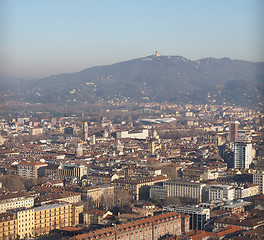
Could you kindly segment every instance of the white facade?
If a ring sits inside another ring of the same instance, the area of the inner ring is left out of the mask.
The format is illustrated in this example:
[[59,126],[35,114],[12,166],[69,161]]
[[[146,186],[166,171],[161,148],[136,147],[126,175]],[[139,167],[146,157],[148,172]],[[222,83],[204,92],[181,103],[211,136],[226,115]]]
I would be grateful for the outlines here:
[[149,130],[147,129],[143,129],[139,131],[130,131],[132,132],[126,131],[116,132],[116,138],[118,139],[123,138],[140,139],[146,139],[149,135]]
[[253,175],[253,183],[258,185],[259,187],[259,192],[260,194],[264,194],[264,171],[262,170],[257,170]]
[[247,137],[242,138],[244,139],[238,137],[236,140],[234,148],[234,168],[247,168],[247,170],[252,162],[252,146],[251,139]]
[[164,182],[163,187],[161,186],[155,186],[151,187],[151,191],[150,192],[152,196],[151,197],[155,196],[158,197],[163,198],[173,196],[183,198],[189,198],[194,199],[198,202],[202,202],[203,198],[203,194],[205,189],[206,184],[197,183],[188,181],[180,180],[170,180],[166,182]]
[[209,199],[210,201],[222,199],[230,200],[234,200],[235,198],[235,190],[232,186],[226,185],[211,185],[209,188]]
[[32,196],[20,194],[16,193],[18,194],[13,194],[2,196],[0,202],[0,213],[4,213],[5,212],[8,210],[25,207],[23,208],[29,208],[34,206],[34,196]]

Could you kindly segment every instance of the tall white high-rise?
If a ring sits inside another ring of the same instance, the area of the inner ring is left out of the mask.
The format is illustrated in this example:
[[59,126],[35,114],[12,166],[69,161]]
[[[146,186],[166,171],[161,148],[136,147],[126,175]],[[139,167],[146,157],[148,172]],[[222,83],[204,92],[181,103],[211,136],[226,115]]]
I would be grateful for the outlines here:
[[239,135],[236,139],[234,149],[234,168],[249,168],[249,167],[252,162],[252,143],[252,138],[246,135]]

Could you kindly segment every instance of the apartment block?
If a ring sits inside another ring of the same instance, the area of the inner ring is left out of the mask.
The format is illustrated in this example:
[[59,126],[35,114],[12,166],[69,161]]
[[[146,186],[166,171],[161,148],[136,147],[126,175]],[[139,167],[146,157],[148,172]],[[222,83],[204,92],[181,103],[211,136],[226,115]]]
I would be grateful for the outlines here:
[[230,200],[234,200],[235,198],[235,188],[231,186],[227,185],[211,185],[209,188],[209,199],[210,201],[215,200],[223,199]]
[[1,223],[0,232],[0,240],[11,239],[13,239],[12,240],[17,238],[17,218],[15,214],[9,212],[7,213],[1,213],[0,216],[0,225]]
[[33,193],[17,192],[15,193],[11,193],[4,195],[0,196],[0,213],[6,212],[8,210],[24,207],[27,208],[33,207],[34,205],[34,195]]
[[33,178],[35,179],[39,177],[43,177],[44,176],[45,168],[47,165],[47,164],[40,162],[19,162],[17,166],[17,174],[23,177],[28,178]]
[[16,213],[17,217],[17,230],[18,238],[23,239],[29,237],[34,237],[35,235],[35,213],[33,208],[21,208],[23,209],[18,209],[13,212]]
[[154,240],[159,239],[167,234],[179,236],[185,231],[188,232],[189,230],[189,221],[190,217],[183,214],[172,212],[159,215],[134,221],[119,225],[115,228],[106,228],[93,231],[85,234],[80,234],[69,239],[74,240],[99,239],[115,240],[140,239]]
[[46,205],[34,208],[35,214],[35,231],[36,235],[40,235],[47,234],[52,230],[56,229],[60,229],[64,227],[71,226],[72,223],[71,218],[71,208],[72,208],[71,204],[65,203],[58,203],[56,204]]
[[182,213],[190,216],[190,229],[194,229],[205,230],[205,226],[206,224],[210,219],[210,209],[203,208],[199,207],[195,207],[183,206],[184,207],[176,206],[169,206],[165,208],[163,208],[167,211]]
[[141,197],[141,193],[142,193],[144,189],[143,187],[148,186],[155,185],[153,184],[166,181],[170,178],[163,176],[158,176],[154,177],[145,178],[135,179],[118,179],[113,181],[115,188],[123,190],[127,190],[131,196],[133,200],[139,200]]

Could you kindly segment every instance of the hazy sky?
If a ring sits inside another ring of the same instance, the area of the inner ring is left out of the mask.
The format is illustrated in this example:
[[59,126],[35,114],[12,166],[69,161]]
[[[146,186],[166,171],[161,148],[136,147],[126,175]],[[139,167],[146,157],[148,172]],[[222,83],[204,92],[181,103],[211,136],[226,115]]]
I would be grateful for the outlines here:
[[180,55],[194,60],[206,57],[229,57],[233,59],[238,59],[256,61],[264,61],[264,0],[139,0],[0,0],[0,7],[1,75],[25,77],[40,77],[58,73],[79,71],[92,66],[109,64],[150,55],[157,50],[163,55]]

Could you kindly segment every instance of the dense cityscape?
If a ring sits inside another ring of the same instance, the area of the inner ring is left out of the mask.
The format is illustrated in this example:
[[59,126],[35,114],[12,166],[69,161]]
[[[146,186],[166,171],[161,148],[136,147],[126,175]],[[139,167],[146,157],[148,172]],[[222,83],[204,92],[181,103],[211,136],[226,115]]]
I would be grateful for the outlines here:
[[106,109],[96,114],[88,113],[54,116],[47,112],[18,112],[0,120],[0,164],[1,174],[0,205],[2,228],[0,228],[0,239],[20,239],[38,237],[42,239],[168,239],[245,239],[249,238],[258,239],[264,232],[264,162],[263,155],[264,149],[263,140],[264,113],[258,109],[229,106],[207,105],[146,103],[138,105],[131,110],[119,109]]

